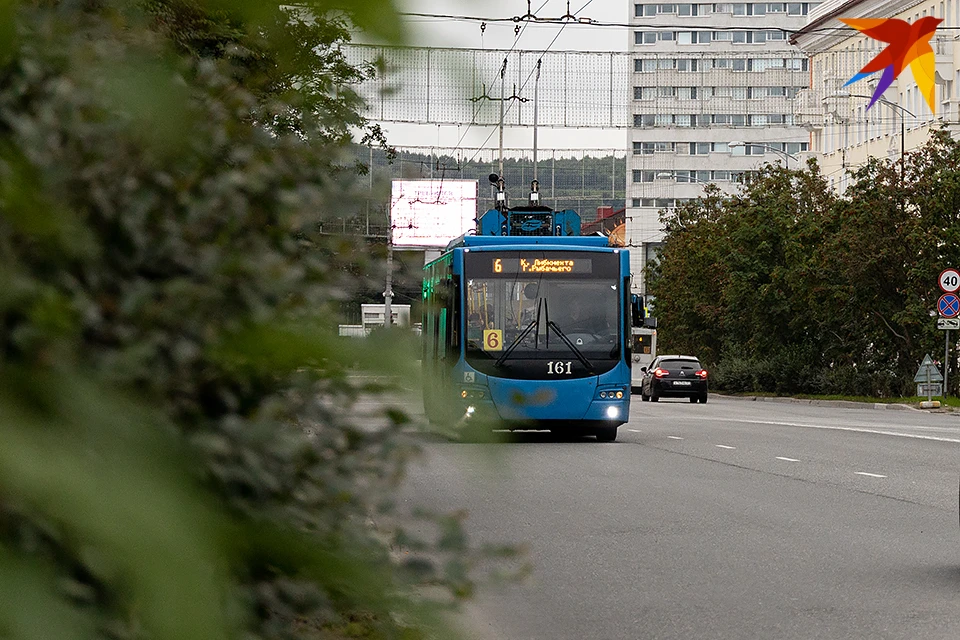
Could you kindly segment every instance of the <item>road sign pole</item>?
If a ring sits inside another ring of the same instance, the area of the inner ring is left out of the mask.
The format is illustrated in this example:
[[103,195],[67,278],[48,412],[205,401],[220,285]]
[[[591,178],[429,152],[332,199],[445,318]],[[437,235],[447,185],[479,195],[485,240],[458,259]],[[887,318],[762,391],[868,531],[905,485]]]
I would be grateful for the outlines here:
[[946,336],[945,341],[945,354],[944,359],[943,382],[943,397],[945,401],[948,394],[948,376],[950,363],[949,356],[949,343],[950,331],[948,328],[945,332]]

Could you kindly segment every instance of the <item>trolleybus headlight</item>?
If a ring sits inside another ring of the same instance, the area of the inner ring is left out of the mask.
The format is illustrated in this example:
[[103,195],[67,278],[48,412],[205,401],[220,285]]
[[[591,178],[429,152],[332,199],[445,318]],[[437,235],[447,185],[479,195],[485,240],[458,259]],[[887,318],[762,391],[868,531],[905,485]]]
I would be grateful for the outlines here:
[[604,391],[602,391],[599,393],[599,397],[602,399],[606,399],[607,395],[608,394]]
[[619,417],[620,411],[619,407],[611,406],[606,409],[606,414],[608,418],[614,419]]
[[468,394],[468,391],[466,390],[462,390],[461,393],[461,398],[467,398]]
[[468,416],[472,416],[475,412],[475,407],[469,405],[466,409],[466,415]]
[[616,394],[616,398],[618,399],[622,399],[623,397],[623,391],[617,391]]

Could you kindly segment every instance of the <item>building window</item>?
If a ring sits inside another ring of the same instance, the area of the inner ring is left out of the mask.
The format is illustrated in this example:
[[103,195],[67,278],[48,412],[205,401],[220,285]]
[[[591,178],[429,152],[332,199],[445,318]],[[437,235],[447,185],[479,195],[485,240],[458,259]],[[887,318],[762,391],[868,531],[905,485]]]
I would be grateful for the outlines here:
[[652,100],[656,98],[657,91],[657,87],[644,87],[634,86],[634,100]]
[[654,44],[657,42],[658,36],[657,32],[649,31],[635,32],[635,44],[639,45],[642,44]]
[[651,155],[655,153],[673,152],[676,143],[668,142],[633,142],[633,152],[637,155]]

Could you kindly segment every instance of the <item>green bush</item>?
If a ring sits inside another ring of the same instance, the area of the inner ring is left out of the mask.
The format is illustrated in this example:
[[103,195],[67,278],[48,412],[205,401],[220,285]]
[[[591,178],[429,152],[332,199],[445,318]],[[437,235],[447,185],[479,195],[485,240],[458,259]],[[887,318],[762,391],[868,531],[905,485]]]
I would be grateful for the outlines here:
[[[457,518],[436,520],[436,540],[414,541],[398,526],[390,497],[413,450],[400,433],[408,418],[389,410],[378,424],[356,424],[348,418],[353,401],[365,390],[351,370],[358,365],[409,379],[415,355],[393,340],[339,341],[333,309],[368,269],[361,246],[316,232],[325,215],[341,216],[358,202],[354,188],[363,170],[341,160],[351,126],[364,125],[349,85],[361,75],[337,54],[347,26],[329,18],[297,19],[274,3],[134,2],[5,3],[0,49],[0,368],[5,383],[0,400],[0,636],[57,638],[132,637],[178,640],[242,637],[419,637],[435,622],[432,611],[413,595],[416,584],[446,585],[451,599],[469,594],[471,557]],[[391,30],[397,22],[388,3],[342,4],[362,23]],[[414,551],[401,563],[389,547],[396,537]]]

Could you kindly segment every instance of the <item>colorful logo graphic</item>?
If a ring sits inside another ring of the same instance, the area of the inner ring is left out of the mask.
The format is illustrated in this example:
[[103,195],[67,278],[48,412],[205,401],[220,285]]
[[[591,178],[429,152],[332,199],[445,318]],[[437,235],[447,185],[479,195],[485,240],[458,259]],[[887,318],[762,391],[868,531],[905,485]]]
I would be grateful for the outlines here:
[[931,111],[935,114],[934,89],[935,57],[929,41],[942,19],[933,17],[924,17],[912,24],[901,19],[839,19],[844,23],[856,29],[865,35],[889,44],[843,86],[847,86],[878,71],[883,72],[869,105],[868,109],[881,97],[883,93],[905,68],[909,64],[915,80]]

